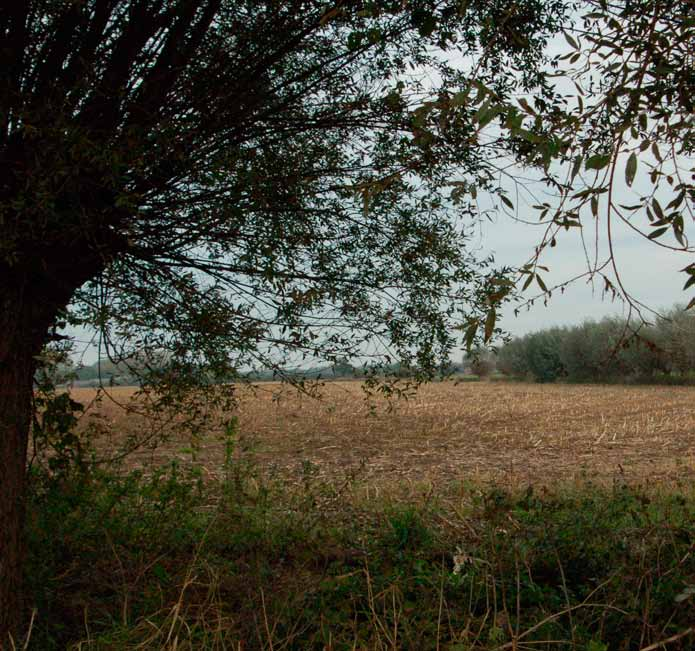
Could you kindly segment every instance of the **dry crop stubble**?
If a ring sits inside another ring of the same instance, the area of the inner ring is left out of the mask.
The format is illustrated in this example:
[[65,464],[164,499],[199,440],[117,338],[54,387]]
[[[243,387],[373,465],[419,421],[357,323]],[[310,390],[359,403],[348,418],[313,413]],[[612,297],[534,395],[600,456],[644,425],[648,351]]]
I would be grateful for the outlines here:
[[[389,404],[383,399],[366,401],[359,382],[328,382],[322,389],[322,401],[303,395],[290,387],[272,383],[261,384],[257,390],[239,389],[240,403],[235,413],[242,438],[253,441],[253,455],[261,470],[275,470],[288,479],[300,478],[310,466],[318,478],[335,481],[354,473],[369,484],[382,485],[399,481],[445,483],[465,479],[520,484],[594,480],[608,483],[617,477],[628,482],[675,482],[695,476],[695,388],[597,385],[549,385],[489,382],[469,383],[440,382],[423,386],[414,397]],[[105,448],[142,427],[142,421],[107,398],[89,408],[88,416],[97,416],[108,430],[97,444]],[[129,457],[129,464],[140,465],[173,459],[190,460],[189,441],[178,434],[154,450],[138,450]],[[222,469],[226,446],[218,433],[211,432],[200,440],[195,460],[213,477]],[[135,389],[120,387],[109,390],[120,404],[126,404]],[[72,395],[80,402],[89,403],[96,390],[75,388]]]

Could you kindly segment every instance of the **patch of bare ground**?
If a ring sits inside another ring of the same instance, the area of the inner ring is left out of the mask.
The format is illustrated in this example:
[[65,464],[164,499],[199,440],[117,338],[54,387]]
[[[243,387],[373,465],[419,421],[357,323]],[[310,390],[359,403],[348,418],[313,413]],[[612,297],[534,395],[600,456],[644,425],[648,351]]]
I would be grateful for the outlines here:
[[[300,478],[310,466],[317,477],[335,482],[353,474],[375,486],[396,481],[437,483],[468,480],[515,484],[584,481],[610,482],[617,478],[631,483],[676,482],[695,477],[695,387],[646,387],[594,385],[547,385],[507,383],[432,383],[421,388],[413,398],[390,403],[382,399],[366,401],[359,382],[331,382],[324,386],[322,400],[313,399],[279,384],[264,384],[255,392],[242,388],[236,414],[241,435],[253,450],[253,458],[262,471],[275,472],[289,479]],[[107,398],[90,407],[89,414],[107,424],[110,436],[127,437],[143,426],[140,421]],[[142,449],[129,456],[129,464],[139,464],[176,458],[190,460],[189,439],[178,434],[154,450]],[[213,477],[221,471],[226,447],[219,433],[211,432],[201,437],[195,459]],[[116,401],[126,404],[134,389],[109,389]],[[87,404],[94,396],[94,389],[74,389],[73,396]]]

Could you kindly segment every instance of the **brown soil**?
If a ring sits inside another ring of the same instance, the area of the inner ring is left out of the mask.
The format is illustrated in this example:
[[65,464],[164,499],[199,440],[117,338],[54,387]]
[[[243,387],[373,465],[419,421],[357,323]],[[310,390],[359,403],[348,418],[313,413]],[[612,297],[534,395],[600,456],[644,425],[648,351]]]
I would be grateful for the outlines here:
[[[278,384],[263,384],[255,394],[243,388],[237,414],[243,446],[261,469],[291,479],[300,478],[309,469],[319,477],[338,481],[353,475],[376,486],[395,480],[441,483],[467,479],[510,483],[576,481],[674,482],[695,477],[695,388],[543,385],[502,383],[436,383],[421,388],[414,398],[389,405],[382,400],[368,404],[358,382],[336,382],[325,385],[320,402]],[[143,428],[143,422],[106,398],[88,412],[112,432],[98,442],[105,449]],[[177,457],[184,461],[192,459],[188,437],[176,435],[154,450],[139,450],[129,457],[128,464],[160,462]],[[222,468],[225,447],[221,435],[212,431],[200,438],[196,459],[210,476],[217,476]],[[134,389],[118,388],[109,391],[122,404],[132,396]],[[74,389],[74,398],[86,403],[94,396],[94,389]]]

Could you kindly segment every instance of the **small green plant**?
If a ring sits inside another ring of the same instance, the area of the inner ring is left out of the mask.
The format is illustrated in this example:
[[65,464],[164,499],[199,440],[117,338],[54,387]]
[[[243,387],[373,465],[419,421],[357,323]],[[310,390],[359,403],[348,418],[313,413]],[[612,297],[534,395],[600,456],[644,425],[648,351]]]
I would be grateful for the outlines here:
[[387,545],[399,553],[421,549],[431,542],[431,532],[422,518],[421,514],[416,508],[409,506],[401,506],[394,509],[388,518],[390,530],[386,538]]
[[55,476],[63,476],[74,470],[84,472],[88,464],[91,451],[84,437],[76,429],[79,417],[84,410],[83,405],[73,400],[68,393],[54,394],[43,393],[35,397],[36,411],[32,433],[34,452],[33,461],[44,462],[49,472]]
[[69,377],[61,370],[66,364],[67,351],[57,350],[44,351],[41,368],[35,379],[36,388],[33,398],[34,404],[32,428],[31,432],[32,454],[29,465],[30,473],[38,465],[44,465],[43,478],[51,477],[54,481],[60,481],[73,472],[85,474],[94,457],[88,430],[78,430],[78,423],[84,411],[84,405],[72,399],[69,391],[57,391],[56,383]]

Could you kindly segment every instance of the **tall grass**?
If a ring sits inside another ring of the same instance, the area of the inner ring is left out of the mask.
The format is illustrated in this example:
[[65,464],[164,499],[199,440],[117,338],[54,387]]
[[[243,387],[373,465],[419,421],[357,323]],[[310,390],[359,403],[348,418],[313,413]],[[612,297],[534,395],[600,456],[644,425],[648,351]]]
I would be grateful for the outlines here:
[[320,482],[310,463],[304,468],[304,481],[290,486],[275,478],[260,475],[252,463],[234,454],[231,431],[224,474],[206,482],[200,470],[170,464],[149,474],[81,467],[58,475],[35,470],[27,527],[30,542],[26,575],[34,613],[28,648],[43,650],[198,649],[269,650],[408,649],[475,650],[567,649],[574,651],[691,649],[695,643],[695,494],[689,484],[667,492],[621,484],[512,491],[490,485],[460,484],[376,491],[348,477],[342,482]]

